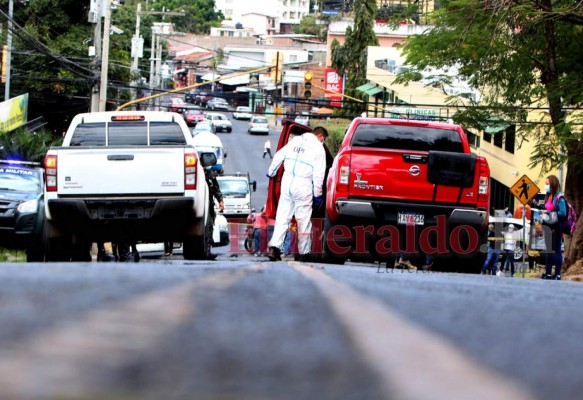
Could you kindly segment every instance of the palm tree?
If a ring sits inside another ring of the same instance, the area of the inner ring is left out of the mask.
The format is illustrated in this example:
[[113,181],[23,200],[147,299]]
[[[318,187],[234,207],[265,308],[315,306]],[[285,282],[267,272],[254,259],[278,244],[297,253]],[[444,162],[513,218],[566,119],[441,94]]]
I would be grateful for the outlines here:
[[24,128],[20,128],[12,132],[0,133],[0,159],[7,159],[25,161],[42,162],[49,147],[53,145],[60,145],[63,139],[56,136],[50,131],[42,129],[32,132]]

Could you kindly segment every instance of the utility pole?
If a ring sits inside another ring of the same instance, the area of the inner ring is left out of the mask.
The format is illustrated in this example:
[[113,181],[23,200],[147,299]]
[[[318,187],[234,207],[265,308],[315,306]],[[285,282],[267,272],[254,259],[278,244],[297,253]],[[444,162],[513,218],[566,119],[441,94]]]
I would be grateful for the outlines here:
[[[94,36],[93,42],[95,50],[95,57],[93,65],[94,73],[94,77],[99,77],[99,65],[101,57],[101,37],[102,39],[101,30],[102,26],[101,19],[101,4],[102,0],[96,0],[97,9],[95,11],[97,14],[97,18],[95,23]],[[96,78],[92,89],[91,100],[90,112],[95,112],[99,111],[99,106],[100,94],[99,83]]]
[[13,17],[13,0],[9,0],[9,12],[7,38],[7,45],[6,64],[5,66],[6,70],[2,72],[5,78],[5,101],[10,100],[10,83],[11,75],[10,77],[11,63],[12,41]]
[[162,42],[160,34],[157,37],[156,61],[155,77],[156,85],[157,87],[161,88],[162,81],[161,76],[161,70],[162,46]]
[[108,77],[109,42],[109,40],[111,25],[111,0],[101,0],[105,2],[105,13],[103,35],[103,42],[101,66],[101,78],[99,98],[99,111],[105,111],[106,109]]
[[154,25],[152,28],[151,42],[150,63],[150,72],[149,87],[151,91],[154,87],[154,70],[155,54],[154,49],[156,48],[155,45],[157,35],[156,34],[156,28]]
[[132,73],[138,73],[138,67],[140,43],[140,21],[141,7],[141,3],[137,3],[136,22],[136,26],[134,39],[132,42],[132,48],[134,51],[134,55],[132,65]]
[[[161,46],[160,39],[160,35],[164,32],[158,32],[157,27],[154,25],[152,28],[151,46],[150,59],[150,72],[149,87],[152,91],[156,86],[156,82],[157,78],[156,73],[156,63],[158,52],[158,46]],[[162,11],[148,11],[142,12],[140,13],[146,15],[179,16],[183,16],[186,14],[183,12],[168,12],[164,10]],[[160,49],[160,59],[161,57],[161,47]]]

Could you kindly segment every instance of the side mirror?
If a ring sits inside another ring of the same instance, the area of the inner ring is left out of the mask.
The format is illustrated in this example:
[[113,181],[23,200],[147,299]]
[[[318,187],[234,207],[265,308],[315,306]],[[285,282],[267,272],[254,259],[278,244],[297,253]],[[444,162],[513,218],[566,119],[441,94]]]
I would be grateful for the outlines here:
[[252,181],[251,183],[252,191],[255,192],[256,190],[256,183],[257,185],[256,181]]
[[201,165],[206,168],[206,167],[214,165],[217,163],[217,159],[215,153],[205,152],[200,154],[199,158],[200,158]]
[[223,150],[223,157],[226,158],[227,158],[228,152],[227,154],[227,150],[225,147]]

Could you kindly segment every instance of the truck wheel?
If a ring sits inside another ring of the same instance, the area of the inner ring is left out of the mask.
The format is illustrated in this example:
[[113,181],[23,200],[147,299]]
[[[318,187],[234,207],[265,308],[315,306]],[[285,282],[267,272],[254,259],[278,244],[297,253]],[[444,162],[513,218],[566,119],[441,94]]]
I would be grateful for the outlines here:
[[58,230],[54,228],[50,222],[46,220],[44,231],[44,237],[45,257],[46,261],[70,261],[71,259],[72,240],[70,236],[61,234]]
[[208,252],[206,244],[206,239],[204,234],[200,236],[190,236],[184,239],[183,246],[183,256],[185,260],[202,260],[207,258]]
[[189,236],[184,239],[183,246],[183,256],[185,260],[203,260],[207,259],[210,252],[211,239],[209,236],[209,230],[207,225],[204,230],[202,235],[195,235]]

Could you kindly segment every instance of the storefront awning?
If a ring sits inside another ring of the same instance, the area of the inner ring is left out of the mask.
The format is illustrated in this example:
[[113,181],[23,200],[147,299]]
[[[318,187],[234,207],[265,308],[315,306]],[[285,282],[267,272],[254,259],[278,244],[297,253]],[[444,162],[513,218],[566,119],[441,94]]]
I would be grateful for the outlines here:
[[373,88],[376,87],[376,84],[372,83],[367,83],[365,84],[360,86],[355,89],[361,91],[365,92],[368,90]]
[[217,79],[221,77],[221,75],[214,73],[210,72],[212,73],[207,73],[202,76],[201,75],[201,80],[206,81],[211,81]]
[[356,88],[356,90],[363,92],[369,96],[371,96],[381,92],[384,90],[383,88],[374,83],[367,83]]
[[485,133],[490,134],[502,133],[503,132],[511,125],[507,123],[502,121],[498,121],[496,122],[491,124],[487,126],[484,130]]
[[376,86],[378,87],[375,87],[366,91],[365,93],[370,96],[374,95],[383,91],[383,88]]

